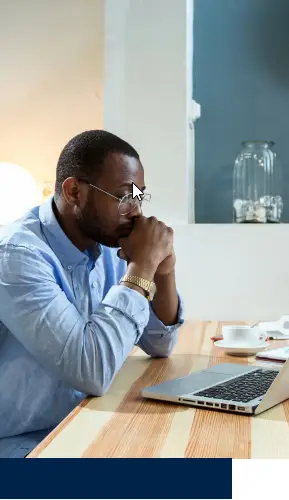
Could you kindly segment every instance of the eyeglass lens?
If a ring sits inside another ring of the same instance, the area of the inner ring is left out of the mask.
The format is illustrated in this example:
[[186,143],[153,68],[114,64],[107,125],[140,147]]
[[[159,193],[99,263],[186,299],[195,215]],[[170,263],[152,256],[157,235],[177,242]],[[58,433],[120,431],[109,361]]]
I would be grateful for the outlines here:
[[132,195],[131,193],[127,195],[121,200],[121,201],[119,205],[119,211],[120,215],[125,215],[131,212],[135,207],[139,205],[141,206],[143,201],[149,201],[149,198],[146,194],[140,201],[136,196],[133,200]]

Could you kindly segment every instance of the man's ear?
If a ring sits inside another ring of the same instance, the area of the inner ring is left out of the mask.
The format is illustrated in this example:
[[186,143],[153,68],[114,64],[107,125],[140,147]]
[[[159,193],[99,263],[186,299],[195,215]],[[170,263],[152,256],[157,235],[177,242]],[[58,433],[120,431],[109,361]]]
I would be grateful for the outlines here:
[[65,180],[62,185],[62,191],[65,199],[68,204],[73,205],[78,205],[80,200],[80,184],[76,178],[72,177],[70,177]]

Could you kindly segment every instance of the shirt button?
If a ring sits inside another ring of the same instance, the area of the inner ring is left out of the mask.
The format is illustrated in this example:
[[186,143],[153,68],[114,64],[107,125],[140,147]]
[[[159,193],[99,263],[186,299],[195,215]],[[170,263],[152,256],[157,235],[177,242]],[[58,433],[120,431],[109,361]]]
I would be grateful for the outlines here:
[[72,266],[70,264],[68,267],[69,272],[71,269],[72,271]]
[[95,280],[92,285],[95,289],[98,285],[98,284]]

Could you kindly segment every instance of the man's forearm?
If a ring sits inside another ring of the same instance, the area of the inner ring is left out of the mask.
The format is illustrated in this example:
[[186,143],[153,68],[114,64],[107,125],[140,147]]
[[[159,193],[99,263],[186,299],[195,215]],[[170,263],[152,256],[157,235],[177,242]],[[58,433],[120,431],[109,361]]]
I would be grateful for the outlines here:
[[156,315],[162,322],[165,326],[173,325],[177,322],[178,312],[178,297],[176,289],[175,276],[174,269],[171,273],[164,275],[155,275],[155,280],[157,291],[155,296],[152,302],[152,306],[154,311]]

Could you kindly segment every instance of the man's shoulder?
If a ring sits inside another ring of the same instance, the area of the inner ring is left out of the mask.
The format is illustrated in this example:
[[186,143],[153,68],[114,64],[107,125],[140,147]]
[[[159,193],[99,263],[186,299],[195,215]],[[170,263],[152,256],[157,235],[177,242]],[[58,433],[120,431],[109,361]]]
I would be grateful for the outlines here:
[[0,259],[5,253],[6,260],[11,255],[17,253],[26,249],[27,251],[34,252],[35,258],[37,258],[37,253],[42,251],[46,246],[43,235],[37,209],[34,209],[23,217],[23,218],[0,228]]

